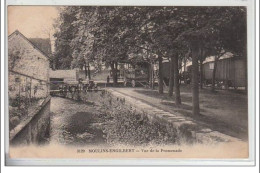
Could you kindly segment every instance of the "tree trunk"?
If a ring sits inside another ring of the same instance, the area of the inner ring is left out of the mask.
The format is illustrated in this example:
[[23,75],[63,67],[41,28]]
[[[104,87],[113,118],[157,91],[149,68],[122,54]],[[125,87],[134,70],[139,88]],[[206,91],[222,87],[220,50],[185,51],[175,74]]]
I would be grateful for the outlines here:
[[170,62],[170,71],[169,86],[169,91],[168,95],[171,96],[173,96],[173,92],[174,80],[174,63],[173,65],[174,61],[173,63],[174,59],[173,61],[174,58],[173,57],[171,58],[169,64]]
[[88,79],[91,80],[91,75],[89,61],[88,63],[88,67],[87,65],[88,73]]
[[198,116],[200,114],[199,99],[199,85],[198,80],[199,70],[198,63],[199,47],[197,42],[193,42],[191,46],[192,46],[192,82],[191,80],[192,86],[192,112],[193,116]]
[[117,74],[118,70],[118,64],[119,63],[115,62],[115,68],[116,82],[117,85],[118,81],[118,72]]
[[52,61],[53,65],[52,63],[53,67],[53,70],[56,70],[56,64],[55,60]]
[[218,57],[216,56],[215,55],[214,64],[212,76],[212,82],[211,91],[214,92],[215,90],[215,84],[216,78],[215,80],[216,76],[217,65]]
[[173,62],[174,78],[174,85],[175,99],[175,103],[176,105],[180,105],[181,103],[180,89],[179,76],[178,60],[178,55],[176,55],[173,59],[172,57]]
[[113,86],[116,87],[117,85],[117,67],[114,66],[118,66],[113,62],[112,61],[111,66],[113,81]]
[[[202,65],[203,62],[202,59],[200,59],[200,89],[203,89],[203,64]],[[202,58],[202,57],[201,57]]]
[[154,65],[152,62],[151,66],[151,70],[152,68],[151,73],[151,77],[152,75],[151,79],[152,85],[151,83],[152,87],[151,85],[153,91],[154,89],[154,84],[155,80],[154,73]]
[[153,65],[154,64],[150,63],[149,74],[149,80],[150,88],[154,87],[153,86]]
[[151,89],[151,64],[149,62],[148,67],[148,85]]
[[159,63],[159,94],[163,94],[163,72],[162,69],[163,71],[162,66],[162,57],[160,56],[158,57]]
[[183,73],[184,83],[187,84],[187,80],[186,69],[186,65],[187,59],[188,58],[184,57],[184,72]]
[[88,74],[86,62],[84,64],[85,77],[87,79]]
[[113,87],[115,84],[115,78],[114,67],[114,63],[113,62],[110,64],[111,68],[112,75],[113,81]]

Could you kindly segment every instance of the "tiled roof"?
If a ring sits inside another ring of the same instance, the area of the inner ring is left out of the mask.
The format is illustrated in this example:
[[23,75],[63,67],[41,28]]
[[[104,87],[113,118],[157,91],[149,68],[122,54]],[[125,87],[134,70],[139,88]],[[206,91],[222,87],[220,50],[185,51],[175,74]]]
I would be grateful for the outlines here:
[[45,56],[48,61],[50,59],[48,55],[39,48],[33,43],[32,42],[31,40],[30,40],[21,33],[21,32],[17,30],[15,31],[11,34],[8,36],[8,40],[9,39],[14,35],[17,35],[18,34],[23,38],[36,49],[44,55],[44,58]]
[[50,39],[48,38],[28,38],[31,42],[44,52],[46,55],[50,56],[52,52],[51,51],[51,46]]

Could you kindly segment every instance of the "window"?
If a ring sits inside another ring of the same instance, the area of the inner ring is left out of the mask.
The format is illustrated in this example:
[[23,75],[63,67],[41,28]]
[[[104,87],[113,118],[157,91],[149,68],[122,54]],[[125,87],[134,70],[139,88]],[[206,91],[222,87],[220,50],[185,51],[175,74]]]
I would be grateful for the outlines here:
[[214,63],[212,62],[213,63],[209,63],[209,69],[212,70],[214,69]]
[[22,80],[18,77],[16,77],[15,80],[15,82],[20,83],[21,81]]

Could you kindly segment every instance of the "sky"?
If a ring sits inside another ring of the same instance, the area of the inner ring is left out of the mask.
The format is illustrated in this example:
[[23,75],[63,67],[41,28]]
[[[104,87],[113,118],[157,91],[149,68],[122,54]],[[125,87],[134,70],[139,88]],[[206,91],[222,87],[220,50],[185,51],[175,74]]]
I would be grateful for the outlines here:
[[24,35],[28,38],[49,38],[48,32],[51,31],[52,26],[54,23],[54,19],[58,17],[58,11],[56,7],[54,6],[8,6],[8,36],[16,30],[18,30]]

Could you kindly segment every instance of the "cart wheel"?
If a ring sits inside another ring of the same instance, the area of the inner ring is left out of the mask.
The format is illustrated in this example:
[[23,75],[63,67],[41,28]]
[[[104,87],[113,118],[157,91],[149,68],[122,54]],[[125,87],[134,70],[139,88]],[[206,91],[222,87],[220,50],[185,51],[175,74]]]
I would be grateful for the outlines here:
[[135,80],[133,80],[131,81],[132,87],[135,87]]

